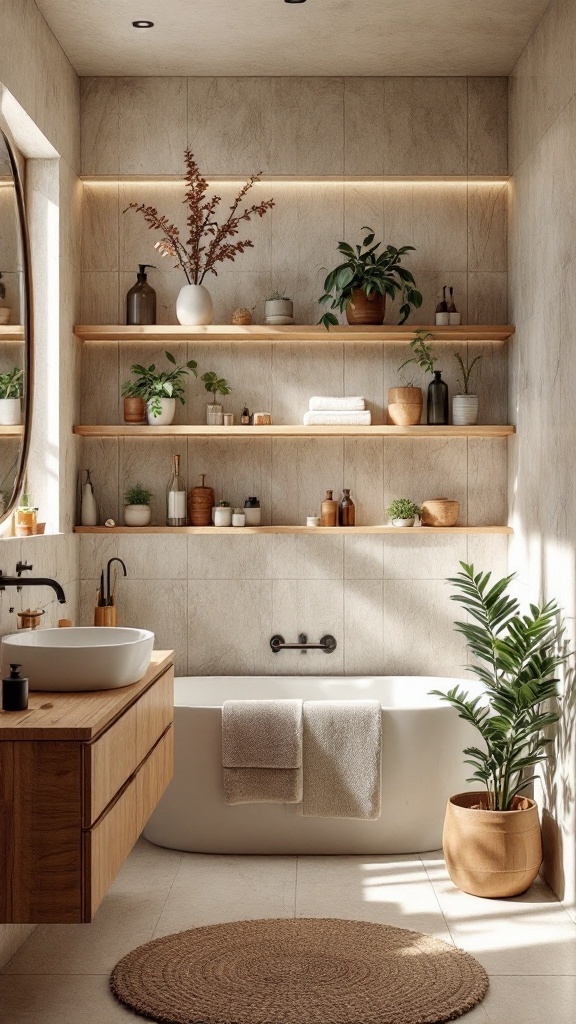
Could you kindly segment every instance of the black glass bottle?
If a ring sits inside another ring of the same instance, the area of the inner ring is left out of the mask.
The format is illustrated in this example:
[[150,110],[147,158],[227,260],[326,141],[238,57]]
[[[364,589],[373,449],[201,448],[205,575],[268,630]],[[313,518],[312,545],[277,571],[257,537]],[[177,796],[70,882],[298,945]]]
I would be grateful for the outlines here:
[[447,425],[449,421],[448,387],[441,377],[441,371],[435,369],[434,374],[434,380],[428,385],[427,404],[427,421],[429,425]]

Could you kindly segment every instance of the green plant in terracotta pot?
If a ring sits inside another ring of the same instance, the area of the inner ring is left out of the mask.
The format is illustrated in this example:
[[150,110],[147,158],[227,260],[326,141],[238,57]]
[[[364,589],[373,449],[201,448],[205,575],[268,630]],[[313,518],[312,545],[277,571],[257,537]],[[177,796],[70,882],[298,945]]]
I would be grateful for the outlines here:
[[436,690],[431,692],[450,704],[478,732],[483,745],[465,748],[466,761],[474,770],[468,782],[481,784],[481,791],[458,794],[449,799],[444,828],[443,845],[448,872],[456,885],[474,895],[496,897],[516,895],[528,888],[537,876],[542,858],[541,836],[536,803],[523,793],[535,777],[531,769],[547,759],[551,739],[545,732],[561,717],[553,708],[559,695],[556,671],[570,656],[562,647],[563,629],[554,600],[539,606],[532,604],[528,613],[521,614],[518,601],[507,592],[514,577],[510,575],[492,583],[490,573],[475,572],[474,566],[461,562],[462,571],[448,581],[458,589],[451,599],[462,605],[469,619],[455,622],[455,629],[465,637],[474,662],[468,669],[478,677],[484,691],[473,697],[458,685],[446,693]]
[[[413,245],[399,248],[389,245],[378,253],[383,243],[374,243],[375,233],[370,227],[363,227],[361,231],[368,231],[362,242],[354,247],[345,241],[339,242],[337,248],[346,259],[329,273],[324,282],[324,293],[319,300],[320,304],[331,303],[330,309],[345,312],[349,324],[383,324],[386,295],[393,299],[399,294],[403,300],[400,309],[400,323],[405,323],[413,307],[418,308],[422,305],[422,294],[417,290],[413,274],[401,265],[403,256],[414,249]],[[333,312],[325,312],[319,322],[328,328],[339,323]]]

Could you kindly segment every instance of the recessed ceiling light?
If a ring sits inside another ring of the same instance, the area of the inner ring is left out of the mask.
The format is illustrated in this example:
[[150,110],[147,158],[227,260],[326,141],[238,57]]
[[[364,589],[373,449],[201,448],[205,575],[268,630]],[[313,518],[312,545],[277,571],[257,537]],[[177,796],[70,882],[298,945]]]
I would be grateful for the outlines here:
[[[147,20],[136,20],[132,22],[133,27],[140,29],[146,29],[154,27],[154,22]],[[295,2],[295,0],[287,0],[287,2]],[[298,2],[302,2],[302,0],[298,0]]]

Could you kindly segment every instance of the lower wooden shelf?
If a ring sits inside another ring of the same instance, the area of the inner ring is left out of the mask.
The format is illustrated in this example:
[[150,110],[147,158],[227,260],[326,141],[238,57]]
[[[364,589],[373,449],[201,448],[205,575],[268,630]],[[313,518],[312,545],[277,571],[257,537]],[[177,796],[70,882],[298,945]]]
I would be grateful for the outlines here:
[[516,428],[512,425],[481,424],[465,426],[444,425],[438,426],[421,425],[413,426],[381,425],[314,425],[310,426],[277,424],[258,426],[235,425],[229,426],[214,426],[189,424],[162,426],[113,424],[97,425],[80,425],[74,426],[74,434],[85,437],[110,438],[124,438],[129,437],[152,438],[168,437],[177,438],[189,437],[234,438],[248,437],[252,439],[272,437],[372,437],[448,438],[505,437],[514,434]]
[[219,535],[292,534],[343,534],[347,535],[370,534],[378,535],[393,534],[418,534],[432,537],[441,534],[512,534],[513,530],[508,526],[459,526],[439,528],[418,526],[410,527],[378,526],[334,527],[317,527],[278,525],[279,526],[241,527],[167,527],[159,526],[137,527],[116,526],[111,528],[103,526],[91,527],[78,526],[73,529],[78,534],[193,534],[214,536]]

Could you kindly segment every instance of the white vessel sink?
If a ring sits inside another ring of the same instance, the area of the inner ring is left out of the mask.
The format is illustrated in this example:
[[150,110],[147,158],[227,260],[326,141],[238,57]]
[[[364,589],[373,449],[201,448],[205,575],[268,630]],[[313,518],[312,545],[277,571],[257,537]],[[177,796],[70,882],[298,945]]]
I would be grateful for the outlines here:
[[22,666],[21,676],[29,678],[30,690],[65,691],[82,691],[118,688],[134,683],[143,677],[151,661],[155,633],[142,629],[115,627],[78,627],[25,631],[2,637],[1,656],[2,677],[9,675],[9,665],[14,663]]

